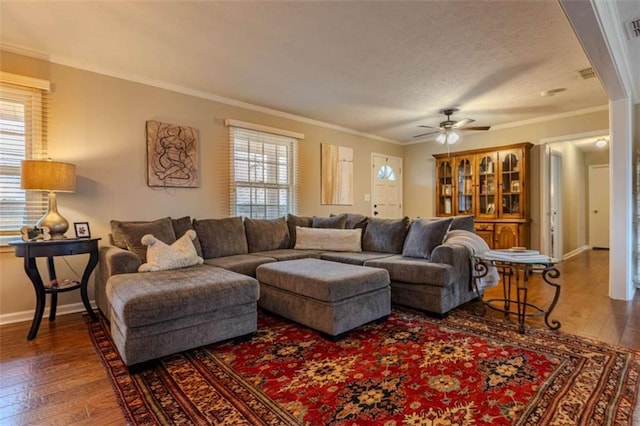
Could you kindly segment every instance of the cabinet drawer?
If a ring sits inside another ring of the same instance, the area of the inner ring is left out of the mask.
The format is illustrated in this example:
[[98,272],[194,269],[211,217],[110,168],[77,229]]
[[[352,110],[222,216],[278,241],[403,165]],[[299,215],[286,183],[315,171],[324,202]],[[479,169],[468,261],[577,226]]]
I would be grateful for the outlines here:
[[475,223],[474,226],[476,231],[493,231],[494,229],[494,223]]

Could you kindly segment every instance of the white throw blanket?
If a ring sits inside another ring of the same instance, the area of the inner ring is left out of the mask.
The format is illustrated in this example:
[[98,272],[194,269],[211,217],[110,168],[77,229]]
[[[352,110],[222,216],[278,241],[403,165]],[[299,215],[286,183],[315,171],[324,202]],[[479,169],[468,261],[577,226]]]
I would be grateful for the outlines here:
[[[444,242],[448,244],[454,244],[464,246],[468,251],[470,255],[480,254],[490,250],[490,249],[486,242],[479,236],[475,233],[463,230],[451,230],[445,237]],[[496,286],[500,279],[500,277],[496,267],[488,265],[488,269],[487,274],[476,281],[479,290]]]

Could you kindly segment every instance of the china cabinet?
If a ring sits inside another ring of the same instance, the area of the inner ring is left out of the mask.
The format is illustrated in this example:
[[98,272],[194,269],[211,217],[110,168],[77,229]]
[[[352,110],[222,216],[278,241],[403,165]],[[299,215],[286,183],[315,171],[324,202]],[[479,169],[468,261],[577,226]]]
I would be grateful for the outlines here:
[[500,147],[456,152],[434,155],[436,162],[436,216],[475,215],[476,231],[493,249],[529,246],[529,176],[528,164],[532,145],[528,142]]

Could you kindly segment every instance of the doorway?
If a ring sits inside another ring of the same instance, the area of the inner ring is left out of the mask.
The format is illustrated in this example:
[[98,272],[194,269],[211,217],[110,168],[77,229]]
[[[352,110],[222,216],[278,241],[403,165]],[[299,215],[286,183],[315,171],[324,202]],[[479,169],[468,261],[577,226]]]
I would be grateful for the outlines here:
[[403,187],[402,164],[402,158],[373,153],[372,156],[372,173],[371,177],[372,185],[372,190],[371,211],[372,217],[383,218],[401,218],[403,213],[402,206]]
[[551,150],[549,159],[550,161],[549,167],[550,173],[549,184],[549,238],[550,248],[549,252],[554,259],[562,259],[563,253],[563,246],[562,237],[563,233],[562,220],[562,155],[560,152]]

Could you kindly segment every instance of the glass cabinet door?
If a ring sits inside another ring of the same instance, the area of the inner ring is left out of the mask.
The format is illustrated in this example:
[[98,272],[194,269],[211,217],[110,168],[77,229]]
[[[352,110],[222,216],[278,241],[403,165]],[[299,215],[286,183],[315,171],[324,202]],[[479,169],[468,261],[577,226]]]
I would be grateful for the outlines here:
[[498,214],[497,199],[497,155],[494,151],[493,153],[480,154],[476,156],[476,161],[478,173],[478,201],[476,209],[476,213],[478,217],[489,218],[496,218]]
[[456,215],[462,215],[472,213],[474,207],[473,203],[474,197],[474,169],[472,159],[472,157],[463,157],[459,158],[456,158],[456,177],[457,181],[456,202]]
[[522,217],[524,210],[522,195],[522,178],[524,175],[522,156],[521,152],[515,150],[510,151],[501,151],[499,154],[500,161],[501,187],[501,216],[508,218],[518,218]]
[[452,159],[444,159],[440,160],[437,160],[436,166],[438,179],[436,191],[437,203],[437,214],[440,216],[446,216],[453,215],[454,209],[453,203],[454,201],[454,187],[453,174]]

